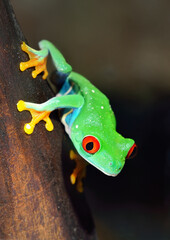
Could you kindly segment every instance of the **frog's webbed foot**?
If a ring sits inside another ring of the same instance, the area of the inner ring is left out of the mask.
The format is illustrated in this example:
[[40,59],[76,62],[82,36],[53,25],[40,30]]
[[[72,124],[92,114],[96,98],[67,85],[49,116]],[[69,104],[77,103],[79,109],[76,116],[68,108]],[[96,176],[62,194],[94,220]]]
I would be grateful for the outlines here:
[[35,50],[27,45],[26,44],[24,41],[21,45],[21,49],[29,55],[30,60],[26,62],[21,62],[20,65],[20,70],[23,71],[24,71],[29,68],[34,67],[36,68],[34,69],[36,70],[32,71],[32,77],[34,78],[38,77],[36,76],[42,72],[44,72],[43,77],[41,78],[46,79],[48,75],[47,66],[46,68],[48,54],[48,50],[46,49],[38,50],[40,51]]
[[76,188],[78,192],[83,192],[83,184],[82,179],[85,178],[86,174],[86,167],[88,164],[88,163],[72,150],[70,152],[70,158],[71,160],[75,160],[76,164],[76,166],[71,175],[70,176],[70,180],[72,184],[75,184],[76,182]]
[[24,129],[24,130],[27,134],[31,134],[34,130],[35,125],[39,123],[42,119],[43,120],[46,122],[45,127],[48,131],[52,131],[54,128],[53,124],[49,116],[51,112],[52,111],[37,111],[33,109],[28,108],[26,105],[30,103],[27,103],[21,100],[17,103],[17,108],[19,112],[26,110],[27,110],[31,113],[32,117],[32,119],[30,123],[25,124]]

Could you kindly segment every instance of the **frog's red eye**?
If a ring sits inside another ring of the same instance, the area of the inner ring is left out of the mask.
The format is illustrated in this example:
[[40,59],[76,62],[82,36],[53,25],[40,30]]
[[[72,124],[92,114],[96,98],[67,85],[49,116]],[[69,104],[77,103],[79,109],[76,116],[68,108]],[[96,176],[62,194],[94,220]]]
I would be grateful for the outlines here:
[[93,136],[88,136],[84,138],[82,142],[83,149],[87,152],[93,154],[97,152],[100,148],[100,144],[98,140]]
[[134,143],[128,152],[127,157],[126,155],[126,159],[130,159],[136,156],[137,152],[137,145]]

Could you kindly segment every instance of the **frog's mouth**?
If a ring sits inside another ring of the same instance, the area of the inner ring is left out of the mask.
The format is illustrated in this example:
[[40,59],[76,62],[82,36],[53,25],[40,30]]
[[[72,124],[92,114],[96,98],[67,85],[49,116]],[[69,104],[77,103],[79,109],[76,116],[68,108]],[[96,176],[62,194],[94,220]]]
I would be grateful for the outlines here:
[[124,164],[117,173],[108,173],[103,171],[103,173],[107,175],[108,176],[115,177],[122,171]]
[[122,167],[118,173],[109,173],[107,172],[103,169],[98,166],[97,166],[90,161],[88,159],[84,158],[88,163],[92,165],[100,171],[104,173],[105,175],[115,177],[120,173],[123,167],[122,165]]
[[[117,173],[109,173],[96,166],[95,167],[106,175],[108,176],[115,177],[120,173],[122,169]],[[93,165],[93,164],[92,163],[92,165]]]
[[[116,177],[119,173],[115,174],[109,174],[108,176]],[[106,172],[105,174],[107,175]]]

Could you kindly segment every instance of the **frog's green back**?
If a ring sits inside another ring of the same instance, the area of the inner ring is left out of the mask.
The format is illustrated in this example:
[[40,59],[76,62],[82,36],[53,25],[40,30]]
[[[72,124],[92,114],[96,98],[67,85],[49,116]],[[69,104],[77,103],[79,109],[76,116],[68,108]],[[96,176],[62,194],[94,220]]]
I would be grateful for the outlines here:
[[[71,138],[75,146],[79,153],[82,157],[105,173],[109,175],[116,175],[122,168],[125,162],[125,158],[131,146],[133,145],[134,141],[130,139],[126,139],[116,132],[116,120],[113,112],[110,105],[107,97],[102,93],[86,79],[80,75],[76,73],[72,73],[69,78],[71,79],[80,86],[80,93],[85,99],[84,104],[81,109],[81,114],[78,115],[73,124],[71,130]],[[94,154],[90,154],[84,151],[81,142],[87,136],[94,136],[98,139],[100,143],[100,147],[99,151]]]

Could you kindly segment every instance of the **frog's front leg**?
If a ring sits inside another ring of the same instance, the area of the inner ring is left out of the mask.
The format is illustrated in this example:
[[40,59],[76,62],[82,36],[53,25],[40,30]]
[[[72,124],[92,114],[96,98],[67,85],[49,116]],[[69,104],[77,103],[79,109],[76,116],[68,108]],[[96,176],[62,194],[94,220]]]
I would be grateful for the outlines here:
[[52,131],[54,127],[53,128],[53,124],[50,119],[49,116],[51,112],[52,111],[38,111],[30,108],[30,104],[33,105],[30,103],[25,102],[21,100],[20,100],[17,105],[18,111],[22,111],[27,110],[31,113],[32,118],[31,122],[24,125],[24,130],[27,134],[31,134],[34,130],[36,124],[37,124],[42,120],[44,120],[46,122],[45,126],[48,131]]
[[27,134],[31,134],[33,131],[36,124],[37,124],[42,120],[43,120],[47,123],[46,124],[45,126],[48,131],[52,131],[53,129],[53,125],[49,116],[52,111],[58,108],[79,108],[84,104],[84,100],[82,96],[80,95],[67,95],[63,96],[54,97],[47,101],[41,104],[37,104],[28,102],[23,102],[25,101],[21,100],[17,103],[17,107],[20,112],[26,110],[30,111],[31,115],[32,115],[32,119],[30,123],[25,124],[24,129],[24,130]]
[[83,183],[82,181],[84,177],[85,179],[86,173],[86,167],[88,164],[86,160],[85,162],[85,160],[81,158],[81,156],[76,153],[72,150],[70,152],[70,159],[75,161],[76,162],[76,166],[71,175],[70,176],[70,180],[72,184],[76,184],[76,187],[77,191],[82,192],[83,192]]

